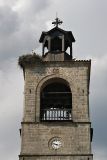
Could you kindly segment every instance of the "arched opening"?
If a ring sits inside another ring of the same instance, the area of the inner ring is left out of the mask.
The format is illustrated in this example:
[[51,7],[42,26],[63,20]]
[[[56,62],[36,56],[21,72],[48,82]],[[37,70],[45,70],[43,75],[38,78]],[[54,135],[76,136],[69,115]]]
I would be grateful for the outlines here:
[[40,99],[40,115],[41,121],[56,121],[54,120],[59,121],[63,121],[72,120],[72,113],[71,115],[72,107],[72,94],[70,89],[68,85],[62,82],[59,82],[56,81],[52,82],[48,84],[41,90]]
[[58,37],[54,37],[53,39],[52,37],[51,44],[51,51],[59,51],[57,52],[62,51],[62,39]]
[[49,51],[49,40],[45,39],[42,50],[44,56],[44,52],[45,53]]

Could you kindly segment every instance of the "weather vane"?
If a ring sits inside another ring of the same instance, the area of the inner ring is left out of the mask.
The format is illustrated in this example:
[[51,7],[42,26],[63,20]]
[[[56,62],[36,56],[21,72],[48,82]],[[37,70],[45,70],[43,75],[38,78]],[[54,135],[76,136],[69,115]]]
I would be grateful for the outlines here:
[[57,12],[56,15],[55,21],[52,22],[52,24],[54,24],[57,28],[59,24],[60,25],[64,22],[62,21],[57,17]]

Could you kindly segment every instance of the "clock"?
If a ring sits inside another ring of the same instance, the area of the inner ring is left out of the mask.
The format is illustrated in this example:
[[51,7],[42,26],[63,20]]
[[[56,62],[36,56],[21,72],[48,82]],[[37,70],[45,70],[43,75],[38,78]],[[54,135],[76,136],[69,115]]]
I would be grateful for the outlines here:
[[53,140],[52,144],[52,148],[55,149],[59,149],[62,145],[61,141],[56,139],[57,140]]
[[61,138],[57,137],[52,138],[49,142],[50,149],[51,148],[57,150],[62,147],[62,143]]

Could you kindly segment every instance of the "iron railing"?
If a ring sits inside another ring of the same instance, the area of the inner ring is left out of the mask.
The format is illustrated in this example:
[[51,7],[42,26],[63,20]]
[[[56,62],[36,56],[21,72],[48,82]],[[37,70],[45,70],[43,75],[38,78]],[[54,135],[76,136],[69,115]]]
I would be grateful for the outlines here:
[[41,120],[44,121],[48,121],[46,120],[52,121],[56,121],[54,120],[59,121],[63,121],[72,120],[71,109],[67,108],[63,109],[55,108],[50,108],[46,109],[41,109]]

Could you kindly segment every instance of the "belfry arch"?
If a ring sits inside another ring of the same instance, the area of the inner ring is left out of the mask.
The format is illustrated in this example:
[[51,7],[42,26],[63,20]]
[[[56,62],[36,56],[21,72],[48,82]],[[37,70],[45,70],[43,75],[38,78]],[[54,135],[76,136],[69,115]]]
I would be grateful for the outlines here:
[[40,95],[40,120],[43,121],[63,121],[72,120],[72,112],[71,114],[72,108],[72,95],[68,82],[66,80],[59,78],[52,78],[45,82],[41,88]]

